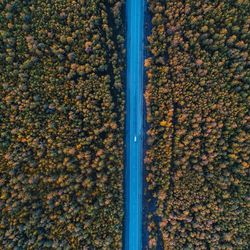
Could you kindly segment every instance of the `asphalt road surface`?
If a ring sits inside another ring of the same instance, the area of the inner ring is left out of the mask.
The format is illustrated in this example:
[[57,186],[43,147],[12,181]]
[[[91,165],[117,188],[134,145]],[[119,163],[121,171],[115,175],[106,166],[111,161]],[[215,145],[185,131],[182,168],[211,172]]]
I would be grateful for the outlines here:
[[143,53],[144,47],[143,43],[144,33],[144,0],[126,0],[127,40],[127,78],[126,101],[126,150],[125,195],[125,202],[126,206],[125,213],[125,237],[124,248],[127,250],[142,250],[142,196],[143,192],[142,188],[143,174],[142,170],[143,162],[143,82]]

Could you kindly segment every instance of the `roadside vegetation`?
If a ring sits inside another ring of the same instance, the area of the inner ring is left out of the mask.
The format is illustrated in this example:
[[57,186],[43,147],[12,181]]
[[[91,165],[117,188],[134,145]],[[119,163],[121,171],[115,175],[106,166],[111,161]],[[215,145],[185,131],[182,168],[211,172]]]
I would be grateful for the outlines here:
[[147,121],[150,127],[147,133],[148,148],[145,158],[148,203],[155,207],[154,211],[148,213],[147,229],[149,233],[148,249],[232,249],[249,249],[250,228],[249,219],[250,215],[249,200],[250,133],[249,96],[250,91],[249,48],[250,6],[249,1],[240,0],[234,1],[190,1],[173,0],[163,1],[148,0],[149,10],[152,17],[152,32],[148,39],[149,44],[148,49],[150,56],[144,61],[147,69],[147,82],[145,94],[147,109]]
[[44,0],[26,1],[16,0],[1,0],[0,5],[0,249],[121,249],[123,210],[123,158],[124,114],[124,88],[123,75],[125,59],[122,15],[124,6],[124,0],[98,0],[84,1],[56,0],[52,1]]

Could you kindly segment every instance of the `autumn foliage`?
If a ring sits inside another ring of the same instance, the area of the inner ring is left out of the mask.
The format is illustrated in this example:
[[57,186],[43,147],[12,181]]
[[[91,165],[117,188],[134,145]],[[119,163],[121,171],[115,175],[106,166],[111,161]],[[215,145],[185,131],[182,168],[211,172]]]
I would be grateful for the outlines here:
[[0,4],[0,249],[121,249],[123,210],[123,148],[124,114],[124,85],[122,77],[125,56],[124,51],[123,22],[122,17],[124,1],[112,0],[108,1],[100,0],[89,1],[81,0],[38,0],[32,1],[24,0],[2,0]]
[[148,136],[148,148],[145,159],[148,204],[156,204],[155,210],[149,212],[147,218],[147,229],[149,233],[148,248],[153,249],[228,249],[249,249],[249,219],[250,214],[249,203],[249,168],[250,136],[249,95],[250,91],[249,48],[250,5],[248,1],[190,1],[173,0],[163,1],[149,0],[149,10],[152,17],[152,31],[148,37],[150,58],[144,61],[147,68],[147,82],[145,96],[147,107],[147,121],[149,125]]

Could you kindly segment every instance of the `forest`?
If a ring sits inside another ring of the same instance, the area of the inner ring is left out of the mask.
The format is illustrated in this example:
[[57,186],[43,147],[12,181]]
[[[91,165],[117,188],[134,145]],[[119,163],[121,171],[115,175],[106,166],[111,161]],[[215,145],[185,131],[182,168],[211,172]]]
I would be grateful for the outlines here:
[[[118,250],[123,248],[125,198],[124,190],[125,150],[126,88],[126,0],[0,0],[0,249],[7,250],[37,249],[76,250]],[[145,217],[143,233],[147,243],[142,249],[163,250],[246,250],[250,249],[250,182],[250,45],[250,0],[145,0],[147,25],[144,68],[145,72],[145,86],[144,97],[146,109],[145,122],[144,193],[143,213]],[[134,143],[141,139],[135,135]]]
[[78,0],[33,0],[0,0],[0,7],[0,249],[121,249],[123,224],[123,167],[124,107],[124,83],[123,76],[125,55],[123,18],[124,0]]
[[150,14],[152,18],[152,30],[147,38],[148,44],[147,48],[149,56],[145,60],[147,82],[144,95],[147,107],[147,122],[149,126],[147,133],[147,151],[144,161],[147,173],[146,178],[147,185],[146,194],[149,206],[154,207],[154,211],[149,211],[147,215],[147,230],[149,235],[146,248],[153,249],[179,250],[188,249],[221,249],[231,250],[249,249],[250,228],[249,189],[250,118],[249,111],[250,97],[249,44],[250,8],[249,1],[245,0],[227,1],[189,0],[185,1],[177,0],[148,0]]

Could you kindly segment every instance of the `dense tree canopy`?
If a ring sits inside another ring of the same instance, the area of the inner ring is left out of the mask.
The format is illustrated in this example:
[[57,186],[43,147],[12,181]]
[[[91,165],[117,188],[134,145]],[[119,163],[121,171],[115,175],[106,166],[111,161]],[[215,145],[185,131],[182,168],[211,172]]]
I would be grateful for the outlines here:
[[0,247],[4,249],[121,249],[123,209],[123,141],[124,119],[124,93],[123,72],[124,68],[123,0],[93,0],[89,1],[81,0],[33,0],[1,0],[0,5]]
[[[0,248],[7,249],[122,249],[124,126],[124,69],[125,59],[123,15],[125,0],[0,0]],[[152,29],[148,38],[148,56],[144,64],[147,74],[145,97],[147,112],[146,118],[149,126],[147,133],[147,150],[145,155],[146,179],[147,215],[148,249],[209,249],[242,250],[249,249],[250,227],[249,191],[250,147],[250,96],[249,44],[250,38],[250,5],[248,0],[186,0],[148,0],[148,6],[152,20]]]
[[149,233],[148,245],[149,249],[249,249],[250,227],[248,219],[250,215],[249,202],[250,130],[250,117],[249,112],[250,96],[249,46],[250,6],[249,1],[240,0],[234,1],[182,0],[149,0],[149,9],[152,16],[152,30],[148,39],[150,56],[144,61],[147,68],[147,82],[145,96],[147,107],[147,120],[149,124],[148,137],[148,148],[145,159],[147,171],[146,179],[148,187],[146,191],[149,204],[156,204],[154,211],[149,212],[147,218],[147,229]]

